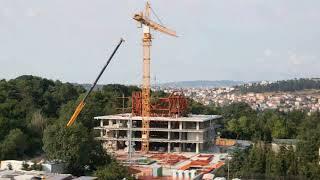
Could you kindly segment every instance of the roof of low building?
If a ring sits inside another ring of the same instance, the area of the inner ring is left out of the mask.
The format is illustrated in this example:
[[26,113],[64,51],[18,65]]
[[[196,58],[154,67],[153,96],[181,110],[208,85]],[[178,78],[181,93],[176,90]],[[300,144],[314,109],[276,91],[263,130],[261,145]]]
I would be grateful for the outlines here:
[[99,178],[96,177],[86,176],[82,176],[74,179],[72,180],[95,180]]

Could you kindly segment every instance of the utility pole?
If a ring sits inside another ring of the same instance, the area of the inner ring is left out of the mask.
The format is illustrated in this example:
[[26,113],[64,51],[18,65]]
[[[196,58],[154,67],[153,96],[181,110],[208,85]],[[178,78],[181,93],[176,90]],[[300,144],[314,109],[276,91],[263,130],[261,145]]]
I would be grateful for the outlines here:
[[227,179],[230,180],[230,175],[229,177],[230,173],[230,167],[229,163],[230,159],[229,160],[229,155],[227,155],[227,168],[228,168],[227,172],[228,170],[227,175]]
[[227,164],[228,168],[228,172],[227,179],[229,180],[230,179],[229,176],[229,159],[227,160],[228,162],[228,166]]

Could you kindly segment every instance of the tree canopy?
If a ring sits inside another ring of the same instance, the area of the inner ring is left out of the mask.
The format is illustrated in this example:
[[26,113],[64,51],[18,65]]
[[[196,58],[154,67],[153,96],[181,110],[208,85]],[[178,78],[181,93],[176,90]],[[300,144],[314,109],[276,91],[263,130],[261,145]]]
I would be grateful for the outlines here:
[[[225,108],[222,108],[225,115],[225,118],[220,129],[222,137],[254,141],[254,146],[244,151],[235,151],[233,158],[230,163],[232,177],[239,177],[251,179],[281,179],[285,178],[320,179],[319,153],[320,143],[320,112],[309,114],[302,111],[294,111],[285,113],[275,110],[261,111],[263,112],[249,110],[244,104],[233,104]],[[270,143],[276,139],[294,139],[298,142],[293,146],[280,144],[280,152],[273,151]],[[227,170],[223,167],[219,174],[225,175]]]
[[135,178],[131,177],[131,176],[127,168],[126,168],[115,161],[112,161],[111,163],[105,166],[98,168],[97,172],[96,170],[94,174],[94,175],[100,179],[113,180],[120,180],[125,178],[128,180],[132,180]]
[[44,150],[48,159],[52,161],[57,161],[65,163],[66,168],[66,172],[71,173],[75,175],[80,175],[84,174],[86,170],[90,171],[95,170],[99,166],[105,165],[110,162],[110,158],[106,155],[100,143],[94,140],[93,136],[80,122],[66,129],[65,122],[61,121],[63,122],[56,123],[48,127],[44,132],[43,142],[44,142],[43,150]]
[[[71,128],[66,128],[66,124],[71,116],[77,104],[84,95],[86,89],[78,85],[50,80],[33,76],[22,76],[11,80],[0,80],[0,160],[9,159],[23,159],[45,154],[48,160],[64,162],[66,166],[66,172],[76,175],[83,175],[87,173],[91,173],[101,167],[108,165],[111,161],[110,157],[104,152],[100,142],[94,140],[94,135],[93,128],[99,124],[92,118],[95,116],[117,113],[117,109],[122,107],[122,100],[117,98],[123,96],[129,97],[133,91],[140,90],[135,86],[127,86],[114,84],[104,86],[100,89],[95,90],[90,96],[86,104],[86,108],[82,111],[75,124]],[[125,98],[125,106],[127,107],[131,102]]]

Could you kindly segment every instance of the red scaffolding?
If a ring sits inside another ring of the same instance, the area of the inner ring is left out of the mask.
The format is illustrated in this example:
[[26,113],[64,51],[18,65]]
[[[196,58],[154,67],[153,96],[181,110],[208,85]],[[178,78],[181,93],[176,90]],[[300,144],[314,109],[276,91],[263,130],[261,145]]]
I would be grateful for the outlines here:
[[[178,117],[186,115],[188,105],[187,100],[183,94],[183,93],[177,91],[170,94],[168,97],[164,98],[158,98],[156,102],[152,103],[151,104],[151,113],[150,115],[154,117],[174,117],[178,116]],[[141,92],[133,92],[132,95],[132,115],[135,116],[141,116],[142,112],[142,96]]]

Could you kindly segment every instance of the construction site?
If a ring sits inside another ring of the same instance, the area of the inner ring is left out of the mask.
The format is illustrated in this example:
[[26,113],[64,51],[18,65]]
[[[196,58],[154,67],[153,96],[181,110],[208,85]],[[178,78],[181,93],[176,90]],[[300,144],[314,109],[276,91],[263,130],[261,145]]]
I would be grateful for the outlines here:
[[[214,148],[215,130],[215,121],[222,117],[217,115],[190,115],[186,117],[176,114],[176,116],[150,116],[148,132],[149,130],[148,144],[149,142],[149,148],[147,152],[142,151],[142,130],[142,117],[130,113],[128,114],[120,114],[97,117],[94,119],[100,121],[100,126],[95,128],[101,134],[97,139],[101,141],[104,147],[109,154],[113,154],[117,159],[135,169],[140,171],[139,177],[142,179],[153,177],[163,178],[165,179],[170,177],[185,178],[193,179],[197,176],[206,174],[223,165],[224,163],[220,161],[220,155],[208,152],[213,152]],[[161,114],[152,114],[159,115]]]
[[320,2],[294,1],[164,1],[158,0],[126,1],[26,1],[13,0],[0,2],[1,41],[0,102],[0,180],[97,180],[229,180],[252,179],[320,179],[320,79],[319,42]]
[[[175,37],[178,37],[175,31],[163,26],[161,22],[158,23],[150,19],[152,13],[160,21],[159,17],[156,15],[148,0],[145,6],[145,10],[134,15],[133,18],[143,30],[142,45],[143,52],[142,79],[141,91],[133,92],[131,97],[122,97],[122,99],[128,98],[131,103],[130,111],[125,114],[124,107],[121,114],[116,114],[104,116],[98,116],[93,119],[100,125],[94,128],[99,136],[95,138],[100,141],[107,152],[115,157],[119,161],[128,166],[137,179],[213,179],[213,171],[224,165],[227,154],[217,153],[214,143],[216,134],[215,130],[217,123],[215,122],[223,117],[219,115],[194,115],[189,113],[188,101],[182,92],[174,92],[165,97],[151,99],[151,84],[150,80],[151,72],[150,68],[151,60],[151,47],[153,38],[151,30]],[[69,121],[67,127],[71,126],[74,122],[86,103],[86,99],[92,91],[114,55],[124,40],[122,38],[111,56],[93,84],[76,109]]]
[[[223,165],[226,154],[214,154],[214,145],[216,121],[223,117],[219,115],[194,115],[188,113],[188,101],[181,92],[174,92],[167,97],[155,100],[151,100],[150,75],[150,66],[151,58],[150,53],[153,37],[150,30],[156,31],[170,36],[177,37],[176,32],[150,19],[151,13],[155,13],[148,1],[144,11],[134,15],[133,19],[138,22],[139,26],[143,31],[142,43],[143,57],[142,88],[141,92],[133,92],[131,98],[131,112],[104,116],[94,117],[95,121],[99,121],[99,126],[94,128],[99,135],[96,139],[100,140],[105,150],[111,154],[124,164],[129,166],[138,179],[202,179],[203,176],[212,176],[211,172]],[[69,125],[74,121],[70,120]]]

